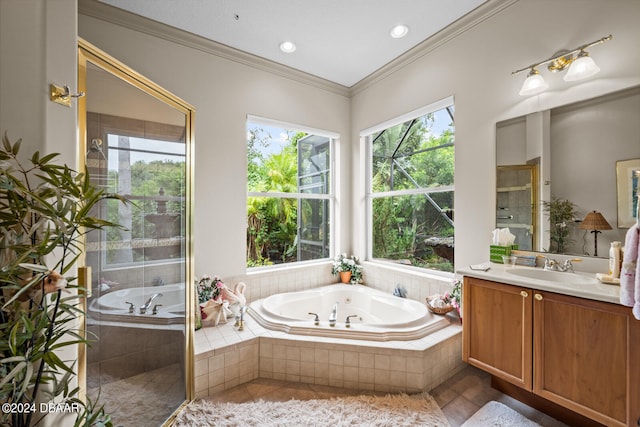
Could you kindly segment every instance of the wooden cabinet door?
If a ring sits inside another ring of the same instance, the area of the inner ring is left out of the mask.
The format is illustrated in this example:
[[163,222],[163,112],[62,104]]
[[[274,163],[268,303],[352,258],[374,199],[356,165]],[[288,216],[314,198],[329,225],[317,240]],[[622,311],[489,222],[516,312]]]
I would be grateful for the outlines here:
[[630,384],[630,366],[640,364],[640,360],[630,360],[629,324],[635,320],[629,317],[629,310],[621,306],[550,293],[534,291],[534,393],[595,420],[608,426],[625,426],[633,414],[628,405],[637,406],[632,399],[636,392],[628,396],[628,387],[640,388],[640,384]]
[[463,358],[466,362],[505,380],[528,390],[532,389],[532,290],[469,277],[465,277],[463,285]]

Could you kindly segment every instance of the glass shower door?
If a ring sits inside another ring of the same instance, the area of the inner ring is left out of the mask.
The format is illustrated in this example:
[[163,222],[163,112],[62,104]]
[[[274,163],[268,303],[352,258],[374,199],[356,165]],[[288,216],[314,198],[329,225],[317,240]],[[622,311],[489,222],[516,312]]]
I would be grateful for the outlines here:
[[536,225],[537,197],[537,165],[514,165],[512,166],[498,166],[497,171],[497,197],[496,228],[509,228],[512,234],[516,236],[515,242],[521,250],[538,250],[534,237]]
[[110,192],[124,196],[128,203],[108,199],[93,215],[122,225],[120,229],[110,228],[90,232],[86,238],[86,265],[91,267],[93,285],[87,299],[86,327],[91,345],[86,351],[86,380],[88,398],[99,399],[115,425],[161,426],[184,401],[190,398],[190,350],[191,322],[188,316],[192,293],[190,284],[189,211],[190,113],[172,105],[145,85],[138,84],[143,77],[120,72],[121,67],[111,68],[112,64],[88,53],[80,70],[85,72],[84,90],[86,94],[84,118],[86,165],[91,182]]

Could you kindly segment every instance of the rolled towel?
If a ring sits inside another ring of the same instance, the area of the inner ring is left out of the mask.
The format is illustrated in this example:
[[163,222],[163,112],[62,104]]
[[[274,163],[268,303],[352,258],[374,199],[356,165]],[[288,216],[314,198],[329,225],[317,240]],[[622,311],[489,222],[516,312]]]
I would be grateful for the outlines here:
[[633,225],[628,231],[625,238],[625,248],[620,278],[620,304],[633,308],[638,300],[638,310],[640,313],[640,277],[637,271],[639,267],[638,258],[639,256],[640,230],[637,225]]

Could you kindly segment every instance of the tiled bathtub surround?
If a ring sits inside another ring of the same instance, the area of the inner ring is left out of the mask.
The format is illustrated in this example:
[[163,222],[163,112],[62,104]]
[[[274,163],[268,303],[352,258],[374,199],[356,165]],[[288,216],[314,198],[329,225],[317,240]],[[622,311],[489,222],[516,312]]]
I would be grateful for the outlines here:
[[265,330],[249,318],[246,322],[247,330],[237,332],[232,323],[222,324],[216,327],[206,327],[196,332],[195,371],[196,397],[205,397],[257,378],[265,378],[354,389],[396,392],[415,392],[432,389],[447,380],[464,366],[461,359],[461,325],[455,323],[420,340],[380,342],[335,339],[293,335]]
[[[266,330],[247,315],[244,331],[237,331],[232,322],[214,327],[205,327],[195,333],[195,381],[197,397],[205,397],[257,378],[264,378],[345,388],[388,392],[432,390],[464,367],[461,357],[461,326],[454,316],[451,325],[419,340],[410,341],[373,342],[292,335]],[[331,275],[331,262],[255,271],[242,276],[224,278],[226,284],[232,288],[241,281],[247,284],[245,294],[248,302],[285,292],[305,290],[337,282],[337,278]],[[429,295],[451,291],[451,278],[437,276],[399,266],[364,263],[364,281],[366,285],[389,293],[391,299],[394,287],[401,285],[407,292],[407,297],[422,302]]]
[[[257,270],[245,275],[223,278],[228,287],[232,288],[240,281],[246,283],[247,287],[245,294],[249,303],[279,293],[304,290],[339,282],[338,278],[331,274],[331,262],[306,264],[273,269]],[[436,275],[417,269],[410,269],[399,265],[364,262],[364,285],[372,287],[387,292],[391,295],[395,287],[399,285],[407,289],[407,298],[423,302],[427,296],[452,290],[451,278]],[[197,272],[198,276],[208,272]]]

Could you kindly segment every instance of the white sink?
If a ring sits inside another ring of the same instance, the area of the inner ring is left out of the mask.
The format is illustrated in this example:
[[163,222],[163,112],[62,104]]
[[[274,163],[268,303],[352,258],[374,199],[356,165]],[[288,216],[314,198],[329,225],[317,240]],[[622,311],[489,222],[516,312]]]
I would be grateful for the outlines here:
[[524,268],[516,268],[506,269],[506,273],[526,278],[540,280],[548,282],[554,282],[560,284],[593,284],[598,282],[592,274],[551,271],[546,271],[542,269]]

